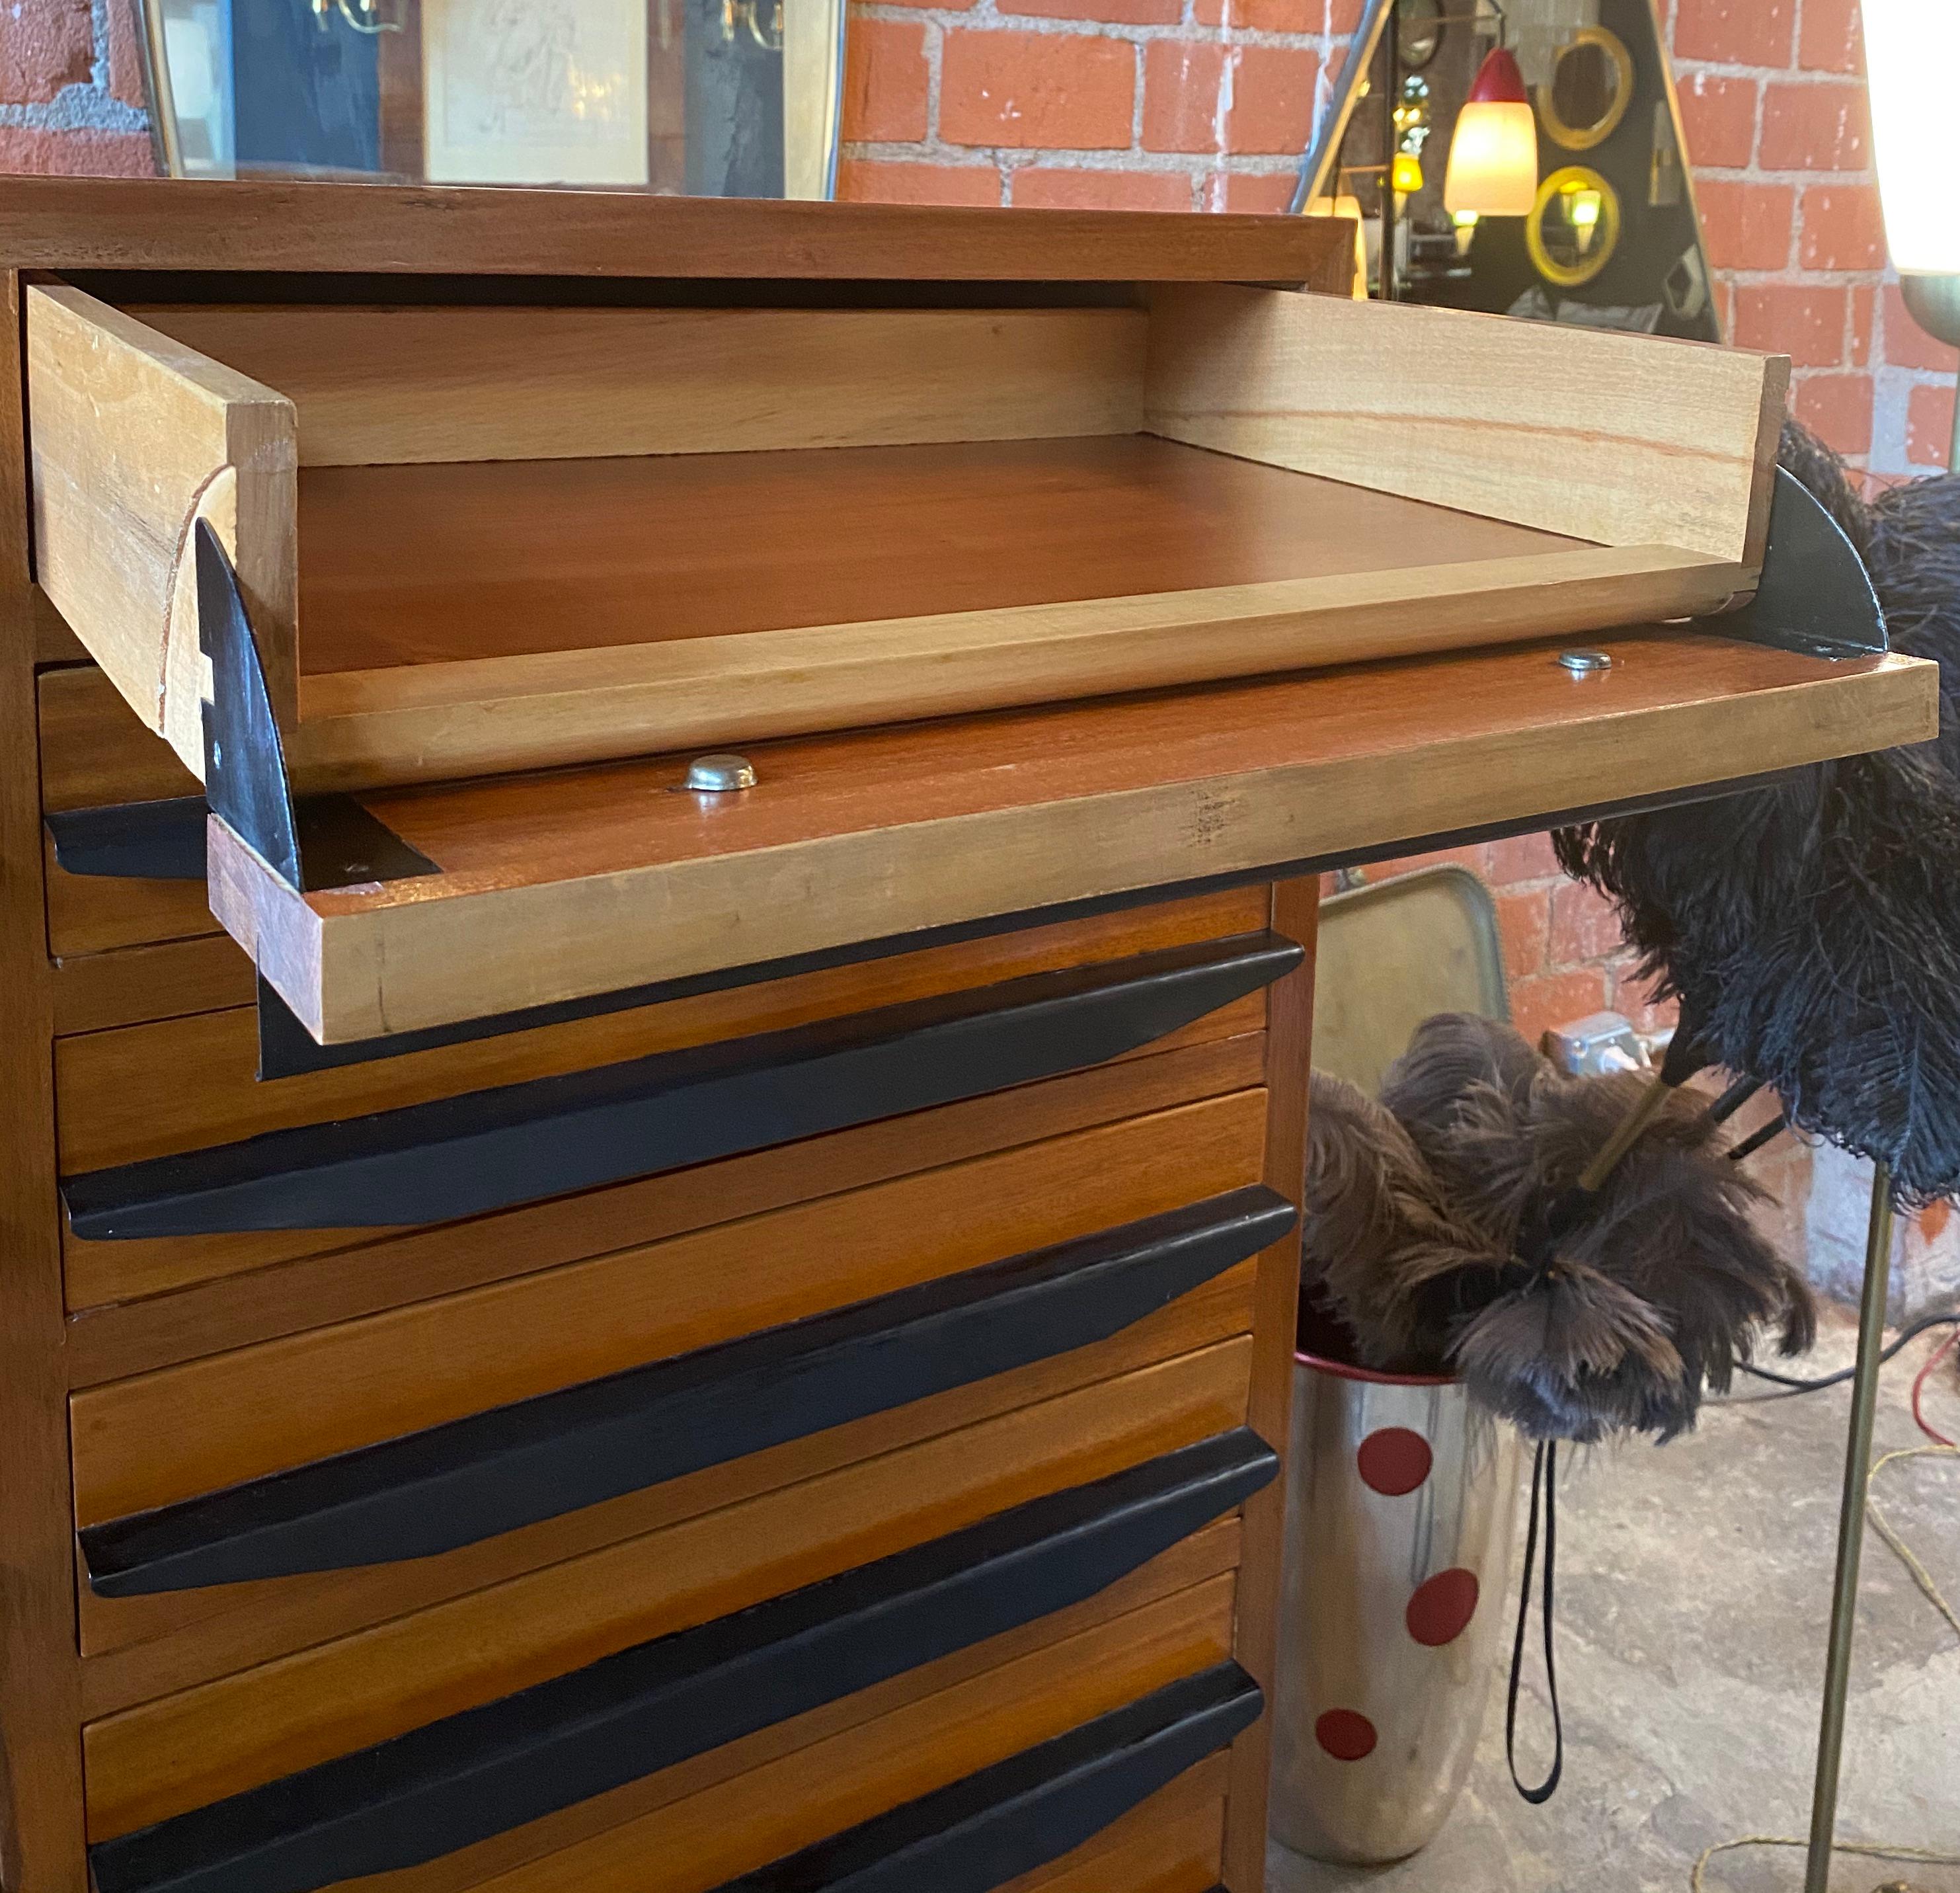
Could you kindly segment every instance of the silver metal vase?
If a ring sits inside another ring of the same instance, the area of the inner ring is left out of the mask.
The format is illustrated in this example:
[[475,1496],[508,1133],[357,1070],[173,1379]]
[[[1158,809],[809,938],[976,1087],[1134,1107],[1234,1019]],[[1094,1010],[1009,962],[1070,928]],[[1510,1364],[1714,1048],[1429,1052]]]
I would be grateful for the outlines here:
[[1296,1355],[1281,1624],[1275,1684],[1271,1831],[1289,1848],[1319,1859],[1362,1864],[1391,1861],[1416,1852],[1440,1831],[1468,1777],[1500,1653],[1522,1450],[1515,1430],[1473,1409],[1455,1381],[1380,1374]]

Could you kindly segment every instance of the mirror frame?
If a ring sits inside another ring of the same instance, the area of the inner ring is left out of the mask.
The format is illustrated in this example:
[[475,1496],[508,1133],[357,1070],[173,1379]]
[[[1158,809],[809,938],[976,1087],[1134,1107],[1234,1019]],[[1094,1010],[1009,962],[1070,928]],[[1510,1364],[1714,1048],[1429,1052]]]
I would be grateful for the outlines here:
[[[1536,88],[1536,104],[1539,124],[1547,138],[1564,149],[1577,151],[1596,148],[1617,129],[1630,107],[1635,88],[1635,72],[1631,53],[1618,37],[1607,28],[1597,25],[1583,27],[1558,52],[1551,79]],[[1554,98],[1557,67],[1577,48],[1590,45],[1602,49],[1613,69],[1615,81],[1612,102],[1602,117],[1588,126],[1573,127],[1559,116]]]
[[[1570,165],[1557,168],[1542,180],[1525,228],[1526,247],[1533,266],[1545,281],[1562,290],[1579,288],[1599,276],[1619,246],[1622,213],[1619,194],[1609,180],[1586,165]],[[1574,185],[1598,190],[1601,195],[1601,215],[1593,246],[1579,264],[1566,265],[1553,258],[1545,247],[1541,226],[1545,212],[1568,186]]]

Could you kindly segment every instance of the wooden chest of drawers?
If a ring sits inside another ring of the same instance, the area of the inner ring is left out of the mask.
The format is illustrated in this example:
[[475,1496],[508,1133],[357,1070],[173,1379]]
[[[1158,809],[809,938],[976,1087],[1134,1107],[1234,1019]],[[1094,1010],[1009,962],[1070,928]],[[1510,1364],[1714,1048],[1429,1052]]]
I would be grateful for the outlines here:
[[[1569,531],[1511,440],[1486,508],[1469,454],[1408,453],[1378,487],[1361,479],[1407,338],[1367,349],[1359,312],[1264,285],[1339,282],[1340,234],[1284,220],[1007,217],[494,193],[27,182],[0,185],[0,1883],[19,1893],[289,1893],[368,1881],[402,1893],[1210,1893],[1263,1885],[1266,1749],[1319,868],[1927,735],[1930,670],[1874,654],[1840,662],[1694,630],[1608,634],[1615,668],[1581,696],[1532,636],[1725,604],[1763,571],[1777,364],[1694,355],[1700,432],[1647,402]],[[678,560],[649,606],[642,514],[658,498],[692,536],[731,495],[782,540]],[[762,786],[721,801],[678,792],[686,756],[643,752],[711,735],[742,740]],[[383,400],[336,354],[371,302]],[[1500,337],[1491,362],[1623,342]],[[1554,387],[1527,405],[1554,435],[1570,402]],[[414,582],[435,521],[440,601]],[[981,524],[938,545],[963,496]],[[897,520],[888,558],[858,512]]]

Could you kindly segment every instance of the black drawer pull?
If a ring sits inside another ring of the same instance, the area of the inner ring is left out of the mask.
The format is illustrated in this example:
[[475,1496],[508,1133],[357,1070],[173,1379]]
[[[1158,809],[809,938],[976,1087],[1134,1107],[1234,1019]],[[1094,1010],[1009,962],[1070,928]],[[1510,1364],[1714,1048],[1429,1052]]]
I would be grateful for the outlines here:
[[993,1092],[1099,1063],[1156,1041],[1283,976],[1303,958],[1299,944],[1270,931],[1181,946],[1097,965],[1046,973],[780,1031],[542,1079],[72,1176],[62,1186],[74,1233],[91,1239],[124,1239],[269,1229],[399,1226],[442,1222],[657,1173]]
[[1277,1241],[1292,1227],[1293,1207],[1271,1190],[1255,1185],[1187,1207],[899,1291],[832,1312],[524,1401],[176,1504],[88,1527],[79,1534],[92,1588],[100,1595],[121,1597],[424,1557],[588,1506],[1109,1337]]
[[[1258,1436],[1241,1428],[1098,1481],[1033,1501],[969,1528],[741,1612],[625,1651],[520,1693],[91,1848],[97,1893],[296,1893],[427,1861],[651,1773],[1090,1598],[1227,1511],[1274,1477],[1278,1458]],[[1094,1807],[1157,1770],[1166,1780],[1257,1715],[1257,1691],[1246,1682],[1171,1718],[1155,1711],[1097,1755],[1106,1774],[1113,1758],[1126,1768],[1120,1791],[1102,1786]]]
[[724,1885],[717,1893],[983,1893],[1063,1856],[1255,1722],[1264,1703],[1258,1684],[1236,1663],[1229,1662],[1174,1684],[1071,1732]]
[[43,819],[53,843],[57,864],[65,872],[78,876],[202,881],[206,878],[205,837],[208,807],[202,795],[186,797],[47,812]]

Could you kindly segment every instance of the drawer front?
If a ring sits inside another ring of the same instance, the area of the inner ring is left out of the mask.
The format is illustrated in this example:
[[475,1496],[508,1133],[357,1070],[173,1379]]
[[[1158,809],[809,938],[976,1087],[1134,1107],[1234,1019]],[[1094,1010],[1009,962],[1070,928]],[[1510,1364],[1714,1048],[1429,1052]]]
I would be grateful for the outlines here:
[[[189,802],[202,796],[202,786],[135,715],[100,669],[86,666],[45,672],[37,682],[43,804],[48,816],[74,817],[75,831],[98,845],[70,850],[65,829],[62,854],[77,865],[110,861],[118,872],[71,872],[58,857],[52,833],[46,838],[49,947],[55,957],[84,956],[139,945],[218,935],[202,870],[202,818]],[[157,878],[133,872],[148,856],[162,864],[186,855],[186,842],[199,865],[194,878]],[[249,962],[238,952],[233,956],[249,989]],[[125,845],[110,852],[98,844],[119,837]]]
[[1071,1487],[1082,1487],[1242,1427],[1246,1413],[1251,1343],[1242,1337],[1160,1364],[600,1550],[91,1723],[84,1738],[91,1831],[98,1839],[166,1819],[585,1668],[605,1658],[865,1566]]
[[1263,1160],[1265,1093],[1257,1090],[1179,1108],[738,1222],[81,1391],[71,1403],[77,1522],[90,1527],[694,1350],[1201,1201],[1258,1182]]
[[[1223,1788],[1223,1758],[1209,1748],[1231,1723],[1217,1710],[1232,1632],[1235,1585],[1228,1573],[1163,1595],[1112,1591],[1100,1615],[1071,1613],[1048,1637],[1004,1637],[972,1653],[979,1667],[921,1672],[931,1689],[869,1691],[821,1713],[390,1877],[395,1893],[459,1893],[481,1886],[506,1893],[645,1893],[648,1861],[659,1861],[660,1893],[714,1893],[826,1842],[873,1853],[884,1837],[866,1826],[896,1814],[901,1830],[930,1828],[935,1817],[955,1845],[998,1844],[1000,1815],[1020,1829],[1020,1854],[994,1853],[986,1880],[1002,1888],[1029,1885],[1134,1856],[1146,1821],[1178,1834],[1202,1858],[1202,1821]],[[1027,1809],[1027,1779],[1055,1772],[1045,1745],[1079,1737],[1077,1770],[1100,1805],[1071,1806],[1071,1831],[1050,1806]],[[1125,1729],[1093,1724],[1126,1713],[1160,1736],[1155,1772],[1114,1783],[1096,1767]],[[920,1802],[972,1783],[963,1807],[920,1810]],[[1017,1780],[979,1779],[1026,1756]],[[1128,1882],[1090,1881],[1097,1893],[1132,1893]],[[1187,1893],[1174,1879],[1163,1893]]]
[[1223,1756],[1200,1764],[1062,1859],[1009,1882],[1001,1893],[1216,1893],[1221,1875],[1227,1766]]
[[1079,1606],[1108,1616],[1218,1552],[1217,1540],[1169,1556],[1222,1519],[1277,1470],[1271,1449],[1242,1430],[1027,1503],[836,1578],[609,1657],[475,1710],[407,1731],[379,1751],[360,1751],[180,1815],[132,1840],[123,1852],[201,1860],[208,1876],[222,1867],[256,1893],[397,1871],[553,1816],[901,1678],[913,1693],[934,1680],[917,1673],[1020,1633],[1052,1641],[1065,1630],[1046,1621]]
[[128,1597],[419,1560],[454,1550],[1105,1340],[1249,1259],[1290,1232],[1295,1213],[1274,1191],[1250,1187],[721,1343],[390,1439],[221,1491],[84,1528],[81,1540],[90,1585],[100,1596]]
[[793,1027],[304,1125],[105,1167],[65,1169],[61,1190],[76,1236],[122,1239],[242,1231],[433,1224],[656,1174],[1050,1077],[1176,1042],[1179,1033],[1262,993],[1301,960],[1298,943],[1266,930],[1004,980]]
[[[256,1014],[251,1008],[201,1015],[64,1039],[57,1044],[57,1116],[64,1173],[85,1173],[333,1119],[376,1113],[740,1037],[774,1032],[890,1000],[921,999],[988,981],[1183,945],[1263,925],[1266,892],[1257,889],[956,945],[265,1084],[256,1081]],[[111,1241],[88,1240],[69,1229],[65,1236],[69,1306],[78,1308],[126,1302],[350,1244],[348,1233],[317,1229],[246,1232]],[[1253,993],[1150,1047],[1157,1053],[1255,1034],[1264,1026],[1263,995]],[[555,1217],[548,1204],[512,1213],[533,1228]],[[646,1197],[631,1187],[609,1193],[616,1206]],[[634,1240],[629,1217],[612,1240]],[[656,1185],[652,1193],[671,1198],[686,1191]]]
[[[1125,1799],[1160,1786],[1152,1775],[1201,1764],[1249,1705],[1205,1718],[1128,1780],[1087,1780],[1083,1802],[1059,1795],[1028,1810],[1010,1839],[973,1804],[1065,1759],[1042,1748],[1068,1742],[1077,1755],[1122,1738],[1125,1724],[1158,1726],[1189,1700],[1218,1691],[1220,1664],[1200,1672],[1187,1667],[1204,1641],[1201,1630],[1172,1655],[1149,1646],[1107,1652],[1112,1670],[1093,1682],[1074,1665],[1092,1653],[1092,1640],[1056,1655],[1052,1687],[1037,1682],[1001,1716],[978,1710],[955,1738],[941,1735],[937,1717],[966,1710],[966,1703],[947,1699],[869,1734],[891,1745],[877,1760],[859,1762],[860,1749],[798,1758],[805,1768],[838,1770],[795,1801],[765,1808],[761,1798],[772,1789],[788,1796],[803,1784],[794,1764],[755,1777],[616,1828],[592,1842],[485,1881],[497,1893],[622,1893],[643,1888],[647,1859],[673,1863],[672,1893],[758,1893],[792,1885],[813,1893],[849,1882],[826,1876],[827,1855],[841,1868],[887,1860],[901,1836],[913,1840],[940,1873],[914,1884],[969,1887],[981,1893],[1012,1882],[1026,1861],[1066,1856],[1083,1828],[1109,1824],[1127,1812]],[[1133,1693],[1139,1675],[1160,1676],[1175,1662],[1182,1672],[1141,1697]],[[968,1847],[975,1853],[958,1879],[948,1867]],[[853,1828],[839,1828],[840,1817],[872,1808]],[[1008,1802],[999,1810],[1010,1823],[1024,1812]],[[1093,1703],[1099,1713],[1075,1721]]]
[[535,1571],[760,1496],[1214,1347],[1251,1332],[1257,1264],[1232,1269],[1105,1340],[1022,1367],[447,1554],[403,1563],[117,1598],[100,1597],[83,1582],[79,1595],[84,1716],[96,1719]]

